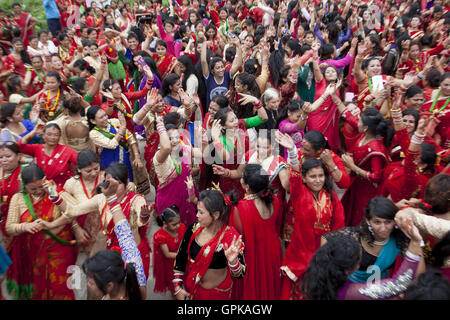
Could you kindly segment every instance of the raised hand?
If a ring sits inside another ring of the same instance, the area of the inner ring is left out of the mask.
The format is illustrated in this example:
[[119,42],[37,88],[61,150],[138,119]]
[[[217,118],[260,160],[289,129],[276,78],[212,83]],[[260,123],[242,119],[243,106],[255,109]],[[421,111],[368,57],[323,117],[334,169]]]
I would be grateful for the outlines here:
[[156,104],[156,103],[158,96],[158,90],[156,88],[152,88],[147,94],[146,104],[150,106],[150,107]]
[[213,164],[212,163],[213,172],[214,174],[219,175],[226,175],[227,169],[226,169],[223,167],[219,165]]
[[191,175],[190,175],[188,176],[187,176],[185,181],[186,187],[189,190],[194,189],[194,184],[193,179]]
[[288,133],[284,134],[279,131],[276,131],[275,134],[275,138],[278,143],[289,150],[293,150],[295,148],[295,144],[292,138]]
[[239,103],[244,104],[251,103],[255,104],[255,103],[259,102],[258,98],[255,97],[251,95],[247,94],[240,93],[240,95],[243,97],[239,99]]
[[114,98],[111,92],[109,91],[105,91],[101,90],[100,93],[101,91],[102,96],[106,97],[109,100],[114,100]]
[[224,253],[227,259],[228,263],[233,264],[237,264],[236,260],[240,251],[242,244],[242,235],[238,235],[240,236],[236,240],[236,236],[234,236],[231,244],[229,247],[225,242],[224,247]]
[[221,123],[220,125],[220,120],[217,119],[213,121],[211,127],[211,137],[216,140],[220,139],[220,138],[222,127]]

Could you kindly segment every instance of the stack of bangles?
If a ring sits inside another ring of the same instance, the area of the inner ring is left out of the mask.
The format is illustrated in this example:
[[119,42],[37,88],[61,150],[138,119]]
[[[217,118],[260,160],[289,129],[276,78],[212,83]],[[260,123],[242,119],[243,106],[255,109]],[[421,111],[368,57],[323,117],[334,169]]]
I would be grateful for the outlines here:
[[159,134],[160,135],[166,132],[166,129],[163,123],[158,123],[156,126],[157,130]]
[[402,113],[401,109],[392,109],[391,112],[393,122],[398,124],[403,122],[401,116],[402,118]]
[[293,165],[295,165],[299,164],[298,153],[297,149],[295,146],[293,150],[288,150],[288,162]]
[[22,233],[24,232],[23,228],[24,230],[24,223],[21,223],[17,225],[15,229],[16,233]]
[[52,202],[54,204],[57,206],[59,206],[63,201],[63,200],[59,194],[57,196],[53,197],[54,196],[49,196],[49,198]]
[[419,134],[416,132],[415,132],[411,139],[411,142],[415,144],[420,145],[424,142],[425,136],[425,134]]
[[230,269],[231,273],[236,274],[237,274],[242,270],[242,266],[239,260],[237,260],[237,263],[233,265],[229,262],[228,261],[228,265]]
[[182,289],[183,279],[182,280],[183,274],[184,273],[176,272],[174,274],[174,279],[172,281],[174,285],[174,288],[178,286],[180,288],[174,292],[175,297]]
[[258,110],[262,108],[263,106],[261,102],[262,101],[258,101],[254,106],[256,110]]

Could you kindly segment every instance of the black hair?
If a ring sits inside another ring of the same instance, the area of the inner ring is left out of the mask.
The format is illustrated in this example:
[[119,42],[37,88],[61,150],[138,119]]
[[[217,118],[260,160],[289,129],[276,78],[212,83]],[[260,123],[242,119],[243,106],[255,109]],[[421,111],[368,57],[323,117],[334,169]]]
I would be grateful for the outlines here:
[[450,231],[445,234],[445,235],[439,242],[434,245],[431,254],[433,258],[432,265],[433,267],[437,268],[441,268],[445,266],[446,261],[450,256]]
[[229,107],[229,101],[227,97],[222,95],[218,95],[214,97],[214,98],[210,100],[213,101],[218,105],[219,105],[220,109]]
[[[19,52],[21,60],[24,64],[31,64],[31,61],[30,56],[28,53],[27,48],[25,48],[25,46],[24,45],[22,50],[22,51]],[[13,44],[17,42],[22,42],[23,45],[25,44],[21,38],[13,38],[11,42]]]
[[279,111],[279,115],[277,121],[277,127],[278,127],[281,121],[285,120],[288,116],[288,111],[292,112],[290,113],[296,112],[302,110],[304,103],[305,102],[301,99],[293,99],[287,104],[288,105],[280,110]]
[[[367,222],[376,217],[389,220],[394,220],[395,216],[399,209],[390,199],[383,197],[379,196],[373,198],[369,201],[367,205],[364,209],[364,216],[366,218],[362,220],[360,224],[360,234],[367,242],[370,246],[375,240],[373,234],[369,230],[369,226]],[[408,238],[404,234],[400,229],[393,229],[392,236],[395,238],[397,247],[403,252],[409,242]]]
[[84,91],[85,86],[88,81],[88,79],[81,77],[74,79],[71,86],[73,90],[77,93],[81,95],[85,95],[81,92]]
[[235,79],[239,79],[240,82],[247,87],[248,92],[255,97],[260,98],[260,89],[256,81],[256,77],[246,72],[240,72],[242,73],[238,73]]
[[77,167],[79,170],[87,167],[94,163],[100,163],[100,159],[96,153],[89,149],[85,149],[80,152],[77,157]]
[[[450,209],[450,174],[441,173],[436,175],[429,180],[427,186],[426,186],[423,200],[428,204],[432,206],[430,211],[434,214],[443,214],[447,213]],[[423,208],[427,211],[429,209]]]
[[167,112],[163,117],[164,125],[166,126],[170,124],[175,126],[177,128],[179,127],[182,121],[181,115],[177,112]]
[[229,46],[225,51],[225,60],[229,62],[233,62],[236,55],[236,47],[232,46]]
[[304,177],[306,177],[307,173],[312,169],[317,168],[319,167],[323,169],[325,177],[325,180],[323,188],[330,196],[331,200],[334,197],[333,192],[333,186],[328,170],[325,165],[322,161],[315,158],[309,158],[303,162],[302,167],[301,165],[302,175]]
[[9,120],[6,118],[11,117],[12,117],[18,105],[19,104],[7,102],[1,105],[0,112],[1,117],[0,120],[1,123],[6,124]]
[[108,175],[109,173],[112,177],[112,178],[118,181],[126,186],[128,183],[128,169],[126,165],[122,163],[116,162],[112,162],[105,171],[105,177],[107,173]]
[[423,89],[418,86],[414,85],[413,85],[406,90],[405,94],[405,98],[411,98],[418,94],[422,94],[424,93]]
[[171,219],[172,219],[179,216],[180,215],[178,206],[177,205],[173,205],[169,207],[165,209],[164,209],[162,213],[156,217],[156,221],[158,225],[158,226],[162,227],[164,223],[169,223]]
[[87,111],[86,115],[89,127],[89,130],[92,130],[96,125],[91,122],[91,120],[95,120],[95,117],[98,111],[102,110],[102,108],[94,105],[95,106],[90,106]]
[[273,196],[269,181],[269,177],[268,173],[264,170],[260,164],[249,164],[251,163],[245,165],[244,170],[242,176],[244,183],[248,185],[251,191],[263,201],[266,207],[268,208],[273,201]]
[[98,288],[105,294],[106,294],[105,290],[108,283],[112,282],[120,285],[125,282],[126,287],[127,297],[130,300],[142,300],[140,289],[137,278],[135,267],[133,263],[127,263],[126,266],[119,252],[114,250],[103,250],[98,252],[93,256],[89,258],[83,263],[82,268],[86,275],[93,278]]
[[166,48],[166,49],[168,48],[167,43],[163,40],[157,40],[155,45],[155,49],[157,46],[162,46]]
[[170,87],[174,85],[180,78],[180,76],[174,73],[171,73],[165,77],[162,84],[162,88],[163,96],[166,96],[170,94],[172,90]]
[[331,43],[335,45],[337,45],[339,37],[339,32],[340,32],[339,28],[335,22],[331,22],[327,24],[326,29],[328,32],[329,43]]
[[328,60],[332,59],[332,55],[335,51],[335,45],[331,43],[326,43],[322,45],[319,50],[320,58],[322,60]]
[[426,80],[428,81],[430,87],[435,89],[439,88],[441,81],[441,75],[440,71],[435,68],[431,68],[429,72],[426,74],[425,79]]
[[43,179],[45,176],[43,169],[36,164],[35,163],[31,163],[30,165],[22,169],[21,176],[22,181],[24,186],[35,181]]
[[311,130],[306,133],[303,138],[308,142],[315,151],[318,151],[322,149],[330,149],[330,147],[327,140],[323,134],[320,131],[316,130]]
[[405,293],[404,300],[450,300],[450,284],[446,277],[438,270],[433,268],[428,267],[426,271],[418,276],[414,281],[407,289]]
[[[16,142],[9,141],[2,141],[4,142],[0,142],[1,147],[4,148],[8,149],[17,155],[20,153],[20,149]],[[7,143],[4,143],[5,142]]]
[[45,78],[52,77],[56,78],[60,85],[59,84],[60,91],[62,88],[62,80],[60,75],[56,72],[47,72],[47,75],[46,73]]
[[90,66],[86,60],[82,59],[79,59],[75,61],[73,65],[74,68],[78,68],[82,71],[87,70],[91,75],[95,74],[96,70],[94,67]]
[[192,74],[195,75],[195,68],[191,58],[187,55],[181,55],[183,56],[179,56],[177,60],[184,65],[186,69],[182,80],[182,86],[183,90],[187,90],[187,81]]
[[6,82],[7,94],[7,96],[11,95],[11,94],[20,92],[21,91],[20,88],[18,92],[17,87],[21,87],[21,83],[22,79],[20,75],[18,74],[13,74],[9,76]]
[[[219,212],[219,216],[218,220],[222,221],[223,223],[227,223],[229,214],[231,210],[231,206],[227,205],[224,198],[223,194],[219,191],[215,190],[205,190],[200,192],[198,199],[199,202],[202,202],[205,207],[211,215],[216,212]],[[232,203],[236,205],[238,200],[237,197],[237,193],[233,192],[229,195]]]
[[348,279],[348,272],[354,270],[358,263],[361,256],[361,245],[357,240],[350,236],[341,235],[337,235],[327,240],[329,241],[316,251],[310,262],[300,286],[302,291],[308,300],[338,300],[338,291]]
[[[69,112],[69,114],[73,115],[80,114],[81,116],[85,116],[85,112],[82,104],[81,97],[77,96],[73,96],[67,95],[63,100],[63,108],[67,109]],[[80,79],[75,79],[77,80],[84,79],[82,78],[78,78]],[[87,81],[86,79],[83,80]]]
[[412,108],[408,108],[402,111],[402,117],[407,116],[405,115],[410,115],[414,117],[415,124],[414,127],[414,132],[417,128],[420,116],[418,111],[416,109]]
[[220,62],[223,63],[223,62],[222,58],[218,57],[212,57],[210,61],[209,62],[209,69],[211,74],[216,64]]
[[422,170],[425,172],[429,172],[434,173],[435,171],[435,166],[437,158],[437,154],[435,148],[432,144],[424,143],[422,143],[421,146],[420,161],[421,163],[426,165],[426,167]]
[[363,125],[368,127],[368,129],[373,135],[377,136],[379,135],[383,137],[383,142],[386,147],[388,147],[391,145],[394,134],[394,129],[392,128],[389,120],[384,118],[381,114],[376,108],[368,107],[361,114],[361,120]]
[[244,72],[249,73],[247,74],[255,75],[255,77],[258,70],[258,63],[256,59],[251,59],[253,58],[249,59],[244,63]]
[[446,73],[442,74],[440,81],[441,84],[444,80],[445,80],[449,78],[450,78],[450,72],[444,72]]
[[292,51],[293,52],[292,55],[293,56],[299,55],[300,50],[300,46],[295,40],[291,39],[289,39],[286,44],[286,46],[290,48]]
[[269,58],[269,69],[273,86],[277,89],[283,82],[283,78],[287,77],[288,73],[289,73],[290,67],[289,66],[285,66],[284,61],[284,53],[280,52],[280,50],[276,50],[271,53],[271,54]]

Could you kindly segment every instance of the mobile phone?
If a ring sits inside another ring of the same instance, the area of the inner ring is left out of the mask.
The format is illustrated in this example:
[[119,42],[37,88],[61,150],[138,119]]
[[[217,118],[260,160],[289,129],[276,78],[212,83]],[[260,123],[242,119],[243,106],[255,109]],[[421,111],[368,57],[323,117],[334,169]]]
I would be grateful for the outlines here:
[[232,32],[227,32],[227,35],[232,38],[235,38],[237,36]]
[[99,183],[98,187],[101,191],[102,188],[108,188],[108,187],[110,183],[110,181],[109,180],[104,180],[100,185]]

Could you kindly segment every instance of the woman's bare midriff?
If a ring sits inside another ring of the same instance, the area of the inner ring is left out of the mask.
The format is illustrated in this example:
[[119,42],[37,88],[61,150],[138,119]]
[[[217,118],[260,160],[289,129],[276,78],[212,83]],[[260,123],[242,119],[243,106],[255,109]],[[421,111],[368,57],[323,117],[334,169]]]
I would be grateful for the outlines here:
[[201,287],[205,289],[212,289],[219,286],[225,279],[228,271],[226,267],[221,269],[208,269],[205,273],[200,282]]

